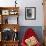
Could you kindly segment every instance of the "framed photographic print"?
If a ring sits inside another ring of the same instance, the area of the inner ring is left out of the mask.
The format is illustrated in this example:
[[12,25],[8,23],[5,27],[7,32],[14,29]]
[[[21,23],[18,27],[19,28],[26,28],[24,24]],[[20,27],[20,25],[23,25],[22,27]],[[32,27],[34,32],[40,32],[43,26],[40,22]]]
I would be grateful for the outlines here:
[[9,15],[9,10],[2,10],[2,15]]
[[25,10],[25,19],[28,20],[35,20],[36,18],[36,7],[26,7]]
[[10,16],[8,19],[8,24],[18,24],[18,17],[16,16]]

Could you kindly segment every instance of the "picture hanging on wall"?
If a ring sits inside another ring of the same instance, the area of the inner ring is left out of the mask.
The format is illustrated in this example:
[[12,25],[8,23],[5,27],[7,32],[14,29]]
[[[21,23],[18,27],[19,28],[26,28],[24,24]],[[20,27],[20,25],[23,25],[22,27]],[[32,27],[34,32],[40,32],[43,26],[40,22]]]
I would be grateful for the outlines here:
[[25,10],[25,19],[28,20],[35,20],[36,18],[36,7],[26,7]]

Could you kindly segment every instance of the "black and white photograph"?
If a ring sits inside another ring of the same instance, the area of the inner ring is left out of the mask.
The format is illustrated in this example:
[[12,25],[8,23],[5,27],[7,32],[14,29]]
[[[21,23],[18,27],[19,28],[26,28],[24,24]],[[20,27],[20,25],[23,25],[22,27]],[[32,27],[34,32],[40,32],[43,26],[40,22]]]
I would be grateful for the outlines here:
[[34,7],[26,7],[25,10],[25,19],[28,20],[35,20],[36,18],[36,8]]

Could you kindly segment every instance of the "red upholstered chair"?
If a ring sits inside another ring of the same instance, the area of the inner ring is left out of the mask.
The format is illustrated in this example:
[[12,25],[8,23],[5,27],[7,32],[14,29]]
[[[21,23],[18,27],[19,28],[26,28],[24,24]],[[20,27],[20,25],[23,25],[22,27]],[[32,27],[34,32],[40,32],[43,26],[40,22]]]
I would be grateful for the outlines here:
[[26,42],[24,41],[27,39],[33,36],[34,37],[36,38],[37,42],[38,43],[33,46],[41,46],[40,42],[37,40],[37,36],[35,32],[34,33],[33,29],[30,28],[28,29],[27,30],[25,33],[24,37],[22,39],[21,46],[27,46]]

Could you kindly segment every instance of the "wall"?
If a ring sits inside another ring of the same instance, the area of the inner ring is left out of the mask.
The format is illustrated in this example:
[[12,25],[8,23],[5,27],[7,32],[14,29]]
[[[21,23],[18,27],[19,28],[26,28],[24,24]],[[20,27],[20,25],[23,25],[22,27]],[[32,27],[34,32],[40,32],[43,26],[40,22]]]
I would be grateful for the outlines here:
[[[20,5],[19,3],[20,7],[20,16],[19,21],[20,20],[19,23],[20,21],[20,25],[25,26],[43,26],[43,12],[42,8],[43,8],[42,4],[42,0],[34,0],[36,1],[32,0],[23,0],[19,1]],[[25,20],[25,7],[36,7],[36,20]],[[20,18],[21,18],[21,21],[20,19]]]
[[[20,26],[43,26],[43,11],[42,0],[34,0],[36,1],[32,0],[20,0],[22,1],[18,0],[17,1],[18,5],[20,9],[19,10],[19,16],[20,14],[19,18],[19,22]],[[36,20],[25,20],[25,7],[36,7]],[[0,0],[0,6],[4,7],[5,5],[5,7],[9,6],[7,7],[11,6],[15,6],[15,5],[14,1],[16,0],[8,0],[10,1],[6,0]]]
[[44,6],[43,4],[44,8],[43,6],[44,10],[44,26],[46,26],[46,0],[44,0]]

